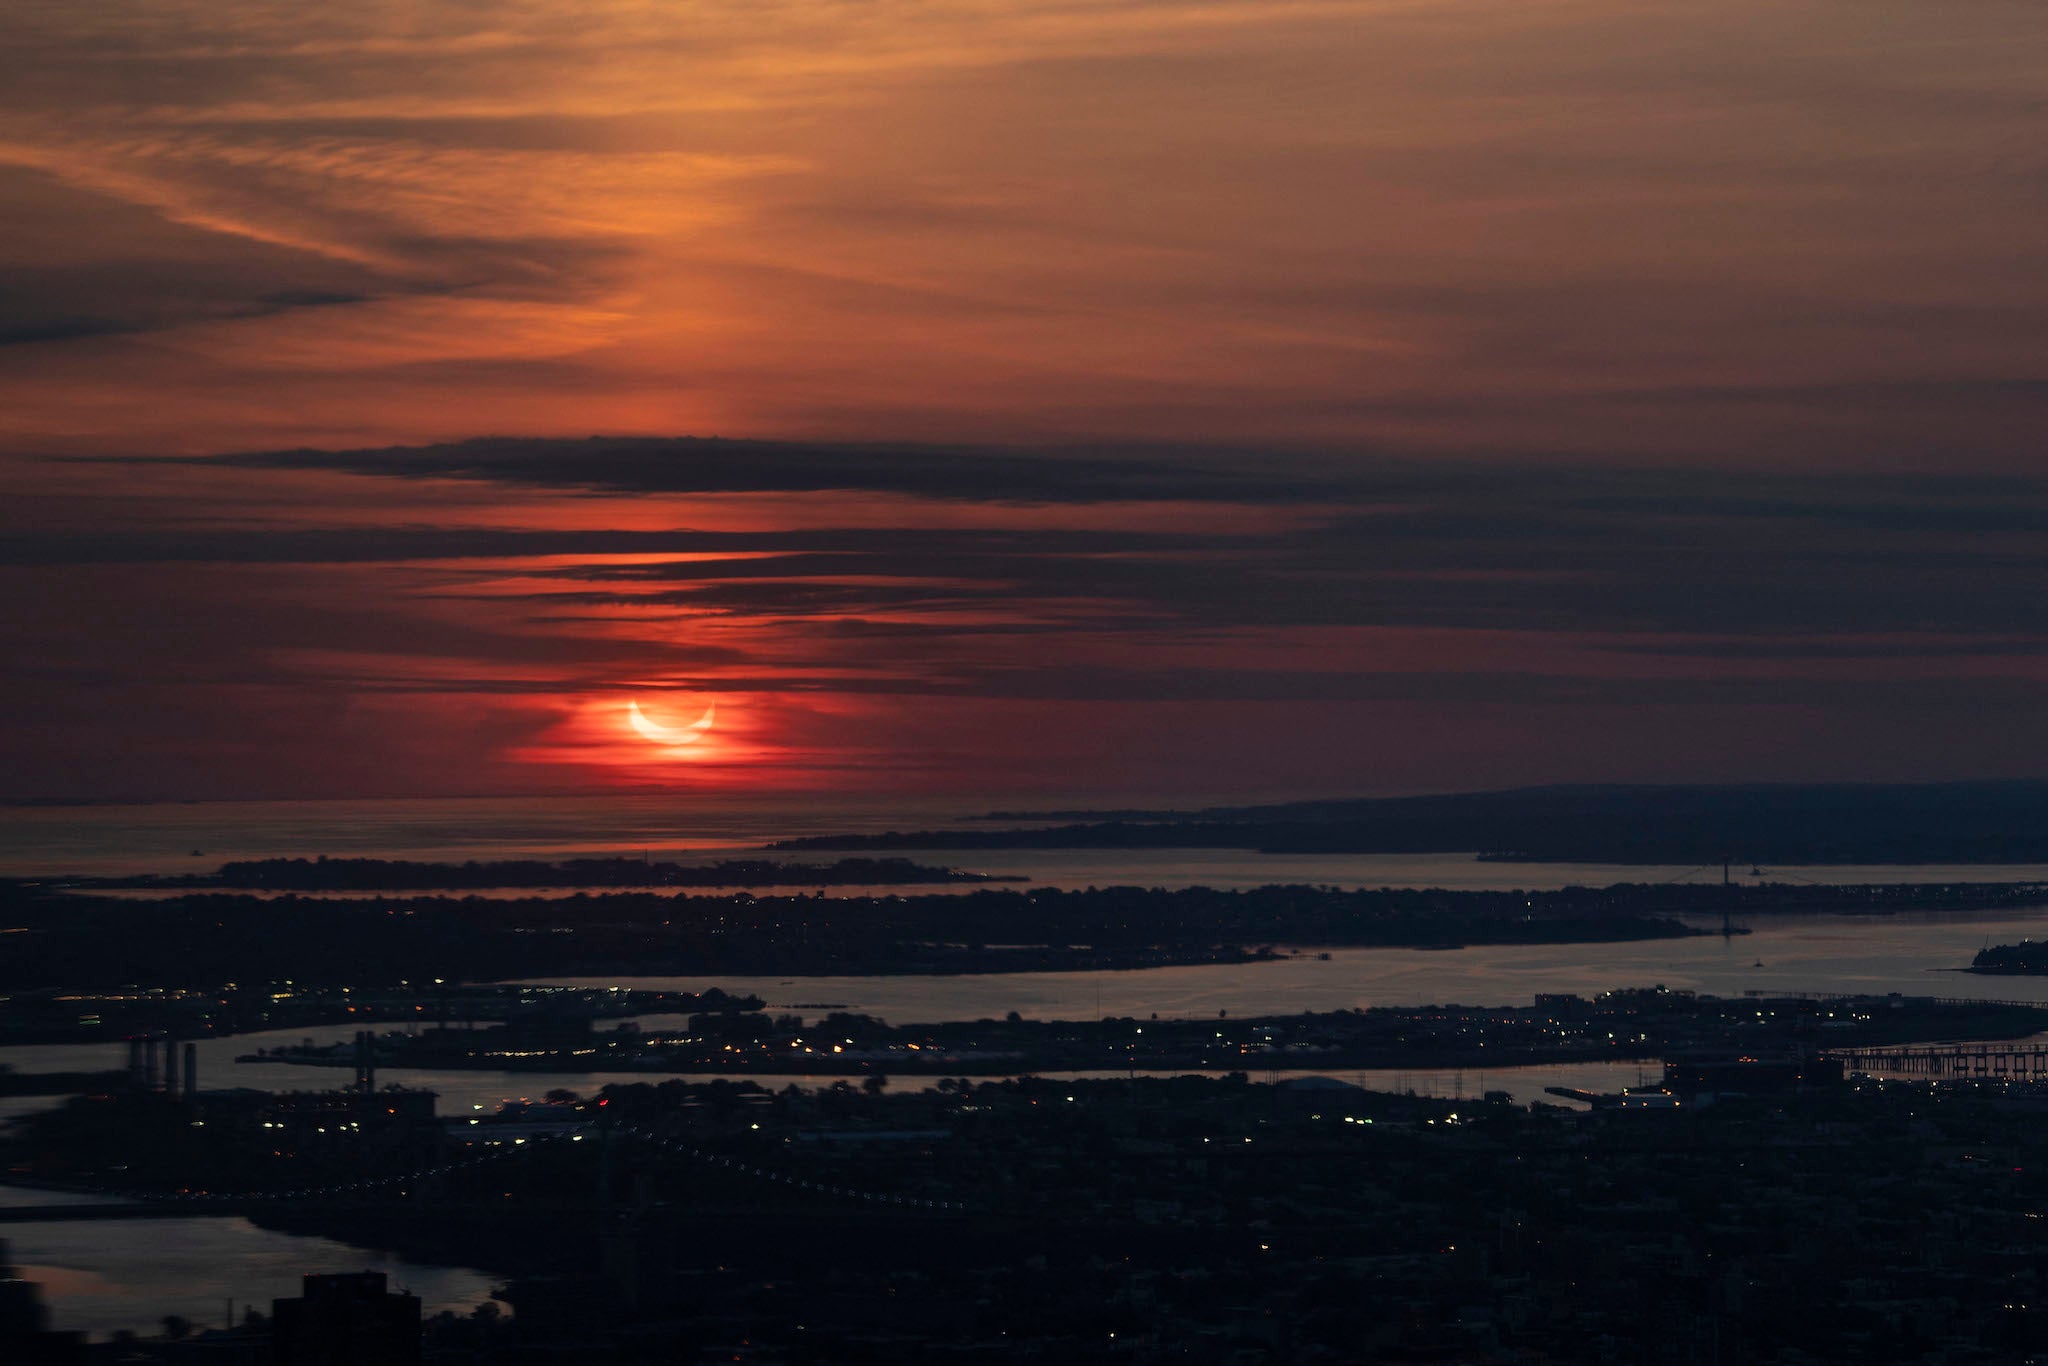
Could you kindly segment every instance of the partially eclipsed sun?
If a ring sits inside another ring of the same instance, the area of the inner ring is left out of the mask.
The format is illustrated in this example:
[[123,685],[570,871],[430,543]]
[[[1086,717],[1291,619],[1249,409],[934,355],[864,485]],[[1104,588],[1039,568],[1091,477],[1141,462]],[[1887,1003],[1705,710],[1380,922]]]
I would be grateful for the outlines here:
[[628,721],[635,731],[649,741],[666,746],[677,746],[695,743],[712,727],[715,717],[715,704],[708,705],[702,716],[690,725],[678,727],[661,725],[644,715],[637,701],[631,701],[628,707]]

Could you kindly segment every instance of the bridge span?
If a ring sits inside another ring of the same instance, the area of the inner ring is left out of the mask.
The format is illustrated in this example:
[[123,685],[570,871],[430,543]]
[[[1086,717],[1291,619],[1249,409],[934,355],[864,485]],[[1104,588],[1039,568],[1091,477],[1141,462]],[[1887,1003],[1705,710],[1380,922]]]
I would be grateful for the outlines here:
[[1843,1062],[1846,1071],[1880,1075],[1942,1079],[1993,1079],[2048,1082],[2048,1044],[1989,1043],[1885,1046],[1826,1050],[1824,1056]]
[[151,1201],[147,1202],[104,1202],[6,1206],[0,1206],[0,1224],[147,1219],[233,1217],[246,1212],[242,1207],[209,1202],[205,1204]]

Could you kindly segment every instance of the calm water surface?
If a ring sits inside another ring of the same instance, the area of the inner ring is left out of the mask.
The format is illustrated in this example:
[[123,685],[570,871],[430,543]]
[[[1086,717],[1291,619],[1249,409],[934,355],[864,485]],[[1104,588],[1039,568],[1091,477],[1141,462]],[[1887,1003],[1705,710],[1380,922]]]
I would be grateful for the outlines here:
[[[232,1298],[236,1317],[251,1303],[267,1313],[273,1298],[297,1295],[302,1274],[381,1270],[393,1285],[418,1295],[427,1316],[448,1309],[465,1313],[487,1300],[493,1281],[483,1273],[463,1268],[421,1265],[325,1239],[268,1231],[235,1216],[183,1219],[24,1223],[0,1226],[24,1278],[40,1283],[52,1311],[52,1328],[87,1331],[97,1339],[120,1329],[153,1334],[167,1314],[183,1316],[201,1327],[225,1323]],[[92,1197],[0,1187],[0,1206],[93,1203]]]
[[[1167,803],[1099,794],[1080,802],[989,797],[890,803],[670,794],[654,796],[166,804],[92,807],[9,808],[0,812],[0,877],[210,872],[224,861],[283,856],[384,857],[436,861],[623,856],[701,860],[757,851],[768,841],[798,836],[954,827],[989,809],[1093,805],[1200,806],[1212,799],[1189,795]],[[921,862],[1024,875],[1052,886],[1114,885],[1247,887],[1280,882],[1372,887],[1413,886],[1501,890],[1719,879],[1720,868],[1645,865],[1480,863],[1473,855],[1266,855],[1234,850],[890,850]],[[2048,865],[1964,866],[1771,867],[1770,876],[1797,881],[1841,882],[2048,881]],[[828,863],[840,854],[819,852],[789,857]]]
[[1595,992],[1660,984],[1719,995],[1886,992],[2048,1002],[2048,978],[1977,976],[1959,972],[1983,944],[2048,936],[2048,907],[1984,916],[1792,916],[1753,921],[1751,934],[1609,944],[1469,947],[1455,950],[1339,949],[1263,963],[1185,966],[1136,971],[861,977],[554,978],[565,983],[753,992],[777,1009],[800,1003],[832,1004],[899,1023],[999,1016],[1013,1009],[1032,1018],[1268,1014],[1422,1004],[1527,1005],[1538,992]]

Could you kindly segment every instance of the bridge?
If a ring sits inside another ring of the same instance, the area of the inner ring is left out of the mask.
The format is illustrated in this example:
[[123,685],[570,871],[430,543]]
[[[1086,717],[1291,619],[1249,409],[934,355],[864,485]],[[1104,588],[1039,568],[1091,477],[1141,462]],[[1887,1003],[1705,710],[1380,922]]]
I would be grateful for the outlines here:
[[2025,1081],[2048,1081],[2048,1043],[1990,1043],[1972,1044],[1905,1045],[1826,1050],[1823,1056],[1841,1061],[1848,1072],[1942,1079],[1991,1079]]
[[[197,1191],[144,1193],[97,1187],[45,1186],[18,1180],[0,1180],[0,1187],[57,1192],[99,1198],[63,1203],[0,1205],[0,1224],[39,1222],[236,1216],[261,1208],[322,1206],[357,1207],[374,1202],[404,1202],[410,1189],[422,1180],[488,1164],[516,1160],[547,1148],[582,1142],[586,1135],[578,1132],[537,1136],[436,1166],[333,1184],[281,1190],[230,1192]],[[763,1166],[736,1156],[707,1151],[682,1138],[635,1126],[622,1126],[609,1132],[609,1138],[638,1143],[654,1154],[722,1170],[725,1175],[766,1184],[778,1184],[842,1204],[902,1207],[907,1210],[966,1211],[966,1203],[808,1179],[794,1171]],[[594,1160],[602,1160],[602,1145],[592,1142],[587,1150]]]
[[164,1201],[109,1201],[10,1206],[0,1207],[0,1224],[27,1223],[213,1217],[229,1217],[245,1212],[241,1205],[218,1204],[201,1208]]

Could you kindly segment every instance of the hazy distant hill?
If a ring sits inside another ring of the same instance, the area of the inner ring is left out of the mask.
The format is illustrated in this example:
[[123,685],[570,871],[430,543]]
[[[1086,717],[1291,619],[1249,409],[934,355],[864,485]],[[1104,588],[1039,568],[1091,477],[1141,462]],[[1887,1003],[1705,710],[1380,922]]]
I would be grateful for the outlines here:
[[[1526,860],[1669,863],[2048,863],[2048,780],[1919,785],[1557,786],[1421,797],[1315,801],[1182,812],[1160,811],[997,813],[977,828],[786,841],[774,847],[839,849],[1232,848],[1295,853],[1407,853],[1481,851],[1491,856]],[[1061,821],[1055,826],[1001,826],[996,822]]]

